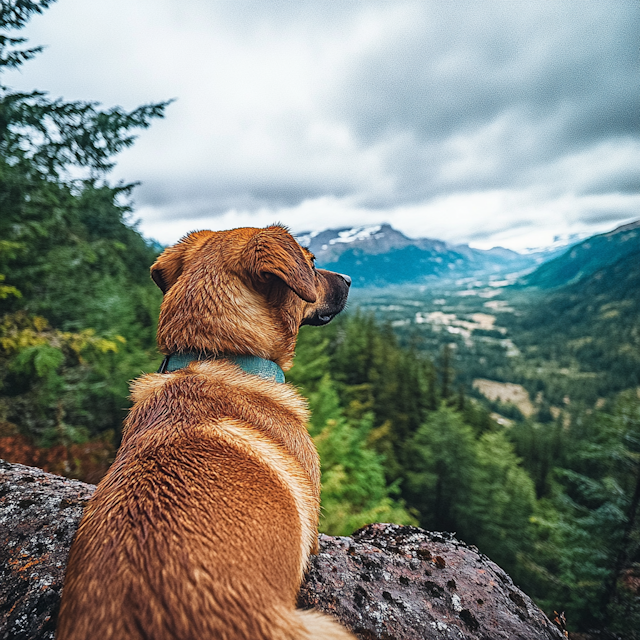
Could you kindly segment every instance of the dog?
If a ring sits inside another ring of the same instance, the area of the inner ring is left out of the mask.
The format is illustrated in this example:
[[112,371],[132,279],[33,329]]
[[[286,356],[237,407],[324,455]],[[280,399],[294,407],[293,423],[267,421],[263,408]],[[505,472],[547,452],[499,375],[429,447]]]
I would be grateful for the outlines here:
[[277,225],[263,229],[247,228],[221,232],[195,231],[164,251],[151,268],[151,277],[164,293],[157,330],[158,348],[166,356],[160,373],[144,375],[132,383],[132,407],[124,423],[122,442],[114,462],[87,505],[70,552],[56,636],[57,640],[346,640],[355,638],[332,618],[318,612],[296,610],[296,599],[311,554],[317,552],[320,482],[319,457],[306,428],[308,414],[305,400],[284,379],[283,371],[291,368],[299,326],[326,324],[345,307],[350,281],[347,276],[315,268],[313,254],[300,246],[284,227]]

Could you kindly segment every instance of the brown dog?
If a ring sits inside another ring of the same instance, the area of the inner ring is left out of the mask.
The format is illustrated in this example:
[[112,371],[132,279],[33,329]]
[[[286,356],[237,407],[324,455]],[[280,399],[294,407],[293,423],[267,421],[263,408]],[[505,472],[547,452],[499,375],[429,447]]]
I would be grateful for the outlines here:
[[353,639],[351,635],[326,615],[295,609],[297,595],[310,554],[316,548],[319,505],[319,460],[306,428],[307,406],[293,387],[276,381],[292,363],[298,328],[303,324],[324,325],[345,307],[349,277],[314,268],[313,257],[281,226],[267,228],[193,233],[163,252],[151,269],[153,279],[165,293],[159,321],[158,344],[164,354],[166,372],[142,376],[132,385],[133,406],[126,421],[118,456],[87,506],[70,552],[56,640],[218,640]]

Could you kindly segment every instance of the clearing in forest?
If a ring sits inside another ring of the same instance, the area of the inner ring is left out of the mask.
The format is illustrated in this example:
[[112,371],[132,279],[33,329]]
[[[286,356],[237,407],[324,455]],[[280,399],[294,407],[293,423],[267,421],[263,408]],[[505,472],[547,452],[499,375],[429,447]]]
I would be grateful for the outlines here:
[[473,379],[473,387],[479,391],[487,398],[492,401],[497,401],[515,405],[525,417],[530,417],[535,411],[534,407],[527,391],[523,386],[512,383],[503,383],[485,379]]

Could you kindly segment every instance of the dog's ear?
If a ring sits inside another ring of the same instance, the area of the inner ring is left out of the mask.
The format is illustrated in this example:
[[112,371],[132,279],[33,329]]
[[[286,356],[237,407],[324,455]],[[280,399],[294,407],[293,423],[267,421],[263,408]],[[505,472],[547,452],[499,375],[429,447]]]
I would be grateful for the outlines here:
[[300,246],[284,227],[278,226],[272,226],[258,232],[247,246],[248,269],[259,277],[269,274],[277,276],[295,293],[306,302],[314,303],[317,298],[314,270],[305,257]]
[[182,272],[183,266],[183,248],[180,244],[167,248],[157,259],[150,269],[152,279],[165,295],[172,285],[173,286]]
[[150,269],[151,277],[164,294],[175,284],[182,272],[187,254],[188,250],[201,243],[203,239],[211,235],[211,231],[200,231],[191,233],[183,238],[175,245],[167,248],[163,252],[157,259]]

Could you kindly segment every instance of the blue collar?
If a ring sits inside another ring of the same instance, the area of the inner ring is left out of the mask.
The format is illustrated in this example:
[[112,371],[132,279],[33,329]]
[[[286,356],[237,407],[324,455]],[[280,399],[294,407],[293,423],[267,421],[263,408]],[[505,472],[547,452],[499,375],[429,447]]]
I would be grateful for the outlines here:
[[171,372],[185,367],[193,361],[221,359],[226,360],[234,364],[247,373],[280,383],[285,383],[285,377],[283,371],[275,362],[259,357],[251,355],[230,355],[212,356],[202,355],[198,353],[173,353],[165,357],[158,372],[161,373]]

